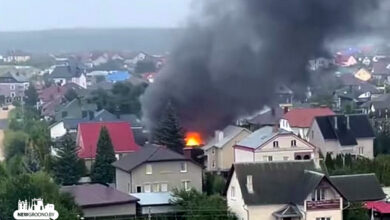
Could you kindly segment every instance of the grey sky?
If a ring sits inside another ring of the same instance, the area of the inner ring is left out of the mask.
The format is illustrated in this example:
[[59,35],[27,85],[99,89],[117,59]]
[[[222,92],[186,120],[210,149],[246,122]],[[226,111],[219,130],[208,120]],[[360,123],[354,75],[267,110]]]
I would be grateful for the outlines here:
[[31,30],[37,30],[59,28],[71,28],[90,27],[94,28],[115,27],[175,27],[185,25],[185,20],[189,13],[190,5],[190,0],[0,0],[0,31]]

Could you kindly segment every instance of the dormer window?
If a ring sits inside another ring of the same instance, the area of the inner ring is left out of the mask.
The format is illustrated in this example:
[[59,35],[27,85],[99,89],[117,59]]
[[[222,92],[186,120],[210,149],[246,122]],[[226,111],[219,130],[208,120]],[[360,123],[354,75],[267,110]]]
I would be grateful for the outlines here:
[[296,147],[296,140],[291,140],[291,145],[292,147]]
[[274,141],[273,143],[273,147],[276,148],[280,147],[279,146],[278,141]]
[[251,193],[253,193],[253,176],[251,175],[247,175],[247,184],[246,184],[248,192]]

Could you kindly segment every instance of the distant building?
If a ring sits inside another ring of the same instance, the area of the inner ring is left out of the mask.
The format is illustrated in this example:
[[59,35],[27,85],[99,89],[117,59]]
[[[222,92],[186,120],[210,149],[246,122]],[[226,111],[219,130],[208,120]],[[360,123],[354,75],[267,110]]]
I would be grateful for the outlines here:
[[82,217],[87,219],[106,218],[111,219],[122,218],[133,218],[137,213],[137,202],[140,200],[126,193],[121,192],[111,187],[99,184],[86,184],[82,185],[62,186],[60,190],[63,192],[71,194],[73,196],[76,203],[81,209],[83,213]]
[[27,90],[29,86],[29,83],[27,79],[21,75],[17,73],[10,73],[8,72],[0,77],[0,95],[5,97],[5,103],[11,103],[15,100],[20,101],[23,99],[25,90]]
[[[343,209],[348,206],[349,202],[375,201],[384,199],[385,195],[377,179],[374,174],[366,174],[335,176],[328,176],[318,170],[312,161],[298,161],[290,162],[284,161],[280,162],[254,163],[240,163],[233,166],[227,182],[226,198],[229,209],[241,220],[250,220],[254,219],[269,220],[298,220],[302,219],[311,220],[343,220]],[[356,186],[360,186],[357,191]]]
[[368,114],[376,118],[389,118],[390,116],[390,94],[383,94],[373,98],[369,101],[361,105],[362,108],[365,114]]
[[263,162],[280,161],[303,160],[314,160],[318,165],[319,159],[318,150],[310,143],[300,138],[292,132],[272,127],[263,127],[235,144],[234,149],[234,159],[236,163],[247,162]]
[[170,213],[177,212],[179,211],[178,208],[173,205],[172,206],[172,201],[174,198],[171,192],[156,192],[154,193],[131,193],[130,195],[134,197],[139,199],[138,203],[139,209],[138,215],[144,215],[146,216],[150,214],[154,215]]
[[112,71],[107,75],[105,76],[106,80],[112,83],[120,82],[125,81],[127,81],[130,77],[131,75],[126,71]]
[[320,116],[315,118],[308,133],[308,138],[309,142],[318,147],[324,156],[328,153],[332,154],[334,157],[339,154],[350,154],[354,156],[360,156],[372,159],[374,158],[374,153],[373,149],[375,134],[369,121],[367,115],[336,115],[332,116]]
[[95,113],[97,109],[97,107],[95,103],[90,103],[84,100],[85,99],[76,98],[71,101],[60,105],[55,106],[55,120],[57,121],[61,121],[62,119],[69,118],[86,118],[93,119]]
[[55,67],[48,77],[48,79],[53,81],[56,84],[62,86],[68,83],[74,83],[82,87],[83,88],[87,88],[87,85],[86,74],[85,70],[77,66],[75,66],[67,64],[68,65],[59,65]]
[[292,109],[286,113],[285,113],[283,117],[280,121],[280,123],[279,127],[284,130],[291,131],[296,135],[304,139],[307,139],[307,133],[312,124],[313,120],[316,116],[321,116],[334,115],[335,113],[330,109],[326,107],[324,108],[298,108]]
[[244,138],[248,136],[251,132],[244,128],[230,125],[221,130],[215,131],[215,136],[210,139],[205,146],[202,147],[206,156],[205,164],[207,171],[228,171],[231,167],[234,162],[234,151],[233,146]]
[[31,55],[27,53],[23,52],[19,50],[11,50],[13,51],[8,51],[4,57],[3,55],[3,59],[2,59],[4,63],[23,63],[29,61],[31,59]]
[[118,190],[127,193],[147,193],[170,192],[177,188],[180,189],[189,190],[193,188],[201,192],[202,190],[202,166],[196,163],[182,155],[171,150],[164,146],[147,145],[136,151],[128,154],[119,160],[113,163],[113,165],[116,169],[116,186]]

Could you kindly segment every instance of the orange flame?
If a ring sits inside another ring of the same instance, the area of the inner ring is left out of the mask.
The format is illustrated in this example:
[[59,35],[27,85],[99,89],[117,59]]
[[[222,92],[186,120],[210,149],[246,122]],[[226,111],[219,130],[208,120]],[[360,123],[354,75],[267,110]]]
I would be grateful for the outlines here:
[[198,146],[202,144],[202,142],[201,135],[199,133],[195,132],[188,132],[187,131],[185,140],[186,142],[186,146]]

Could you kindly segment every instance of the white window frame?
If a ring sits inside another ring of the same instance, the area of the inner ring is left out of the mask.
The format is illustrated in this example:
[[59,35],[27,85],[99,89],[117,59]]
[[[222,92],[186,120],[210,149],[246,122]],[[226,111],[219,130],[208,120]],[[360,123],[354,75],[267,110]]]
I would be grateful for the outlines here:
[[279,144],[278,141],[273,141],[273,148],[279,148]]
[[144,186],[144,192],[146,193],[150,193],[151,191],[151,184],[149,183],[145,183]]
[[153,183],[152,186],[152,192],[160,192],[160,184],[158,183]]
[[317,189],[313,191],[312,196],[312,201],[322,201],[326,200],[325,195],[326,195],[325,188],[317,188]]
[[212,168],[215,168],[216,167],[216,163],[214,159],[212,162]]
[[15,98],[16,97],[16,93],[14,92],[10,92],[10,96],[11,98]]
[[150,164],[146,164],[146,172],[144,172],[148,175],[154,174],[153,173],[152,165]]
[[251,193],[253,193],[253,176],[251,175],[247,175],[247,181],[246,183],[248,192]]
[[234,199],[236,198],[235,191],[235,186],[231,186],[231,198]]
[[182,173],[186,173],[187,171],[187,162],[181,162],[180,165],[180,172]]
[[160,191],[163,192],[168,192],[168,183],[161,183],[160,186]]
[[296,147],[297,145],[297,144],[296,140],[291,140],[291,147]]
[[11,84],[10,86],[10,90],[15,90],[16,86],[15,84]]
[[190,181],[188,180],[182,180],[183,189],[186,191],[189,191],[191,188],[189,186]]
[[273,156],[268,156],[268,157],[267,161],[272,162],[273,160]]

